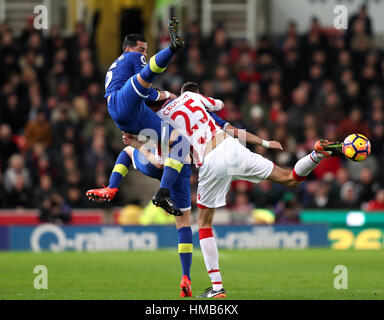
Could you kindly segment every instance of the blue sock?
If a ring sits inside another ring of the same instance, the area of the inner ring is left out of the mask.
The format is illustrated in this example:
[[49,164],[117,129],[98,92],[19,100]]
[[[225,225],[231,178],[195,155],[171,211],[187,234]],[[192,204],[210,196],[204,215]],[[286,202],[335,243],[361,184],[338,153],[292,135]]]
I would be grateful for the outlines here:
[[[165,160],[163,173],[160,184],[160,188],[164,188],[170,190],[177,179],[182,168],[184,164],[181,162],[183,158],[182,155],[182,151],[186,149],[186,147],[179,149],[179,143],[185,143],[185,139],[181,139],[181,135],[178,139],[171,144],[171,149],[169,157]],[[187,150],[190,149],[188,144]]]
[[178,250],[182,267],[182,271],[183,275],[187,275],[189,279],[190,280],[191,280],[190,276],[190,272],[192,261],[192,253],[193,249],[192,238],[192,232],[191,227],[183,227],[179,229],[178,230]]
[[121,182],[124,177],[128,172],[128,169],[132,161],[128,154],[123,150],[122,150],[119,155],[116,161],[109,180],[109,184],[108,187],[113,188],[118,188]]
[[141,70],[140,75],[143,80],[149,83],[152,83],[157,75],[161,74],[164,71],[171,60],[174,54],[170,49],[171,48],[167,47],[151,57],[149,63]]
[[160,184],[160,188],[171,190],[171,189],[173,185],[176,181],[183,165],[182,163],[178,161],[171,158],[167,158],[165,162],[164,169]]

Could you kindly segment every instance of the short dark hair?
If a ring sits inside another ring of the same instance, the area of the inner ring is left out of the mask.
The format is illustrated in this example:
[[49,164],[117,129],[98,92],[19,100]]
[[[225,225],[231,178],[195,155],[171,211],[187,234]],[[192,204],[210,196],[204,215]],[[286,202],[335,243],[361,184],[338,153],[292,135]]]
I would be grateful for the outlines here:
[[184,83],[181,89],[181,93],[183,93],[187,91],[198,93],[199,93],[199,85],[197,83],[193,82],[187,82],[185,83]]
[[158,100],[154,101],[150,100],[145,101],[145,103],[148,107],[155,108],[161,108],[163,105],[168,99],[164,99],[162,100]]
[[122,48],[124,52],[127,47],[134,47],[137,45],[137,41],[146,42],[147,42],[144,36],[143,36],[139,34],[129,34],[124,38]]

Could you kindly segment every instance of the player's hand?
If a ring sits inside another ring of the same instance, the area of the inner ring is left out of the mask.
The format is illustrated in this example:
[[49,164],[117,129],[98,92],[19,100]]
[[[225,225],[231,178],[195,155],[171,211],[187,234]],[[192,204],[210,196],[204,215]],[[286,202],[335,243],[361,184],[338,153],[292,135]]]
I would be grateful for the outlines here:
[[283,148],[282,146],[279,142],[275,141],[269,141],[270,144],[269,149],[276,149],[283,150]]
[[136,137],[136,136],[129,134],[123,131],[122,130],[123,136],[122,136],[124,144],[131,146],[134,148],[139,150],[144,144],[144,143],[139,141]]
[[159,99],[160,100],[169,99],[173,100],[177,98],[177,96],[173,93],[169,91],[159,91],[160,94]]
[[123,136],[122,134],[123,143],[127,145],[131,146],[132,139],[132,135],[129,134],[125,132],[122,132]]
[[140,151],[149,161],[154,166],[159,169],[163,169],[164,165],[156,159],[155,155],[152,153],[142,144],[134,137],[132,135],[122,131],[123,135],[122,137],[123,139],[124,144],[131,146]]
[[141,147],[142,143],[139,142],[134,136],[123,131],[122,130],[123,136],[122,135],[123,141],[123,143],[134,148],[139,149]]
[[157,168],[163,170],[165,165],[158,161],[157,160],[154,154],[149,150],[145,148],[140,148],[140,150],[139,150],[149,161],[149,162]]

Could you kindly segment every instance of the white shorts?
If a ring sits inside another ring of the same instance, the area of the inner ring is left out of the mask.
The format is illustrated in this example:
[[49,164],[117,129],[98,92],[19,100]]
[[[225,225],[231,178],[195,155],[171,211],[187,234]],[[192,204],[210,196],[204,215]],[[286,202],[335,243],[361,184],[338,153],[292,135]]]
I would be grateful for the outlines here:
[[252,152],[244,146],[236,139],[230,136],[221,143],[204,157],[203,165],[199,170],[197,197],[197,203],[208,208],[217,208],[226,205],[226,196],[229,190],[232,181],[240,180],[244,180],[257,183],[268,178],[274,167],[274,163],[260,155]]

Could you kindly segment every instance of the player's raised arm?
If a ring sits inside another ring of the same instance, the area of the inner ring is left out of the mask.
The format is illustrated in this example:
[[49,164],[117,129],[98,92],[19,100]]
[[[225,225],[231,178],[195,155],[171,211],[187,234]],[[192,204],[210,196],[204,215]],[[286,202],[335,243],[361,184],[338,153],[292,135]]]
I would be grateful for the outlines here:
[[255,144],[257,145],[261,145],[267,148],[283,150],[283,149],[280,143],[276,141],[267,141],[243,129],[239,129],[233,126],[229,123],[225,121],[220,117],[214,113],[213,112],[209,112],[209,113],[220,127],[222,127],[224,131],[232,136],[237,138],[240,136],[245,137],[247,143]]
[[268,141],[261,138],[249,132],[244,129],[239,129],[235,127],[228,123],[226,124],[225,130],[227,133],[235,137],[244,136],[245,134],[246,142],[248,143],[265,146],[264,147],[266,148],[283,150],[283,148],[279,142],[277,141]]

